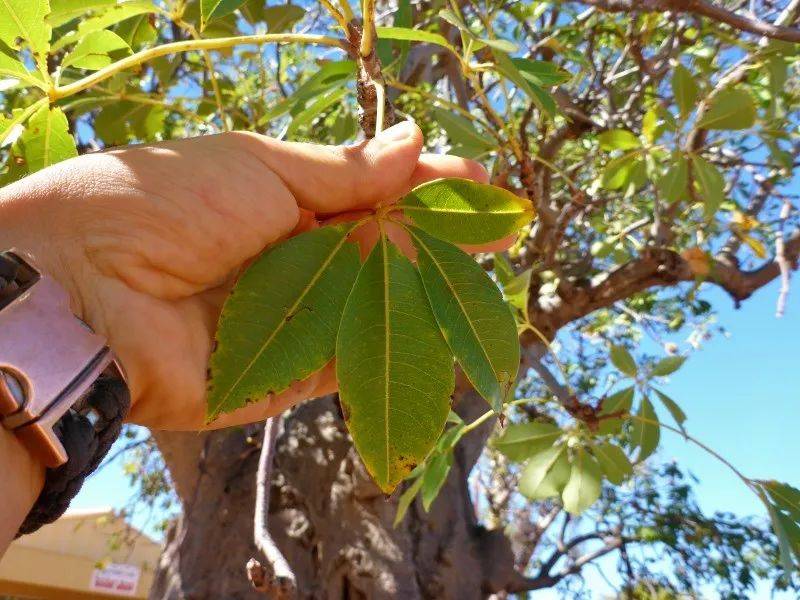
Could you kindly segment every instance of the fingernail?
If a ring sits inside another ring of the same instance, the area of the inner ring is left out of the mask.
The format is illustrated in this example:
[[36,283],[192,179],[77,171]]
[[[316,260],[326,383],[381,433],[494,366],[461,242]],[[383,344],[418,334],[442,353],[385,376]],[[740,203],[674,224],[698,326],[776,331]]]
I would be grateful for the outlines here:
[[374,138],[377,143],[382,146],[387,144],[399,142],[412,136],[415,130],[415,125],[410,121],[403,121],[383,131]]

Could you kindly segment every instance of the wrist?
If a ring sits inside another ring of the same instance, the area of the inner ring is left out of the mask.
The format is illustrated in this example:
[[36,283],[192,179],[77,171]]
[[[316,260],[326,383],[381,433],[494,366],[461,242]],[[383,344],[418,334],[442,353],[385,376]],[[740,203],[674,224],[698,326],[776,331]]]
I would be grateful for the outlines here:
[[75,314],[85,320],[84,304],[74,272],[79,269],[79,257],[71,256],[70,246],[74,246],[74,231],[70,241],[69,230],[61,206],[65,199],[59,197],[58,189],[65,186],[59,186],[57,182],[64,181],[57,175],[51,178],[39,178],[39,173],[4,187],[0,188],[0,222],[4,224],[0,231],[0,251],[15,248],[33,257],[40,268],[52,277],[67,291],[70,301],[70,307]]
[[3,471],[4,489],[4,508],[0,513],[0,557],[16,534],[20,526],[34,504],[43,486],[45,470],[43,465],[29,452],[18,437],[12,432],[0,427],[0,467]]

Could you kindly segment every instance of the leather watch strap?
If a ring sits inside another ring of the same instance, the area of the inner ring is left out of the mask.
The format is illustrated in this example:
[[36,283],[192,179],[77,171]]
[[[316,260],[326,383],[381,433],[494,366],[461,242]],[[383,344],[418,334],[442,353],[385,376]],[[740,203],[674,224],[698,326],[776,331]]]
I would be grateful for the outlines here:
[[[87,476],[97,469],[121,431],[123,421],[130,407],[130,398],[127,385],[116,367],[112,365],[97,379],[93,382],[52,427],[67,456],[67,461],[56,467],[47,469],[43,488],[34,506],[19,530],[17,537],[32,532],[57,519],[65,512],[71,501],[81,488]],[[0,252],[0,310],[6,307],[35,283],[30,271],[23,268],[13,255]],[[8,392],[15,381],[0,370],[0,387],[5,386]],[[32,428],[24,427],[18,430],[22,433]]]

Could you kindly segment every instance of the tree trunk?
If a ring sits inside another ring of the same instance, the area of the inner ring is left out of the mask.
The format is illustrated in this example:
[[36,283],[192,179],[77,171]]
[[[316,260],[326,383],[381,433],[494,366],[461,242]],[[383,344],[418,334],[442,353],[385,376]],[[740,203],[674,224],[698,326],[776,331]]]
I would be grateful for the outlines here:
[[[286,416],[278,443],[271,494],[270,532],[296,574],[301,599],[398,598],[472,599],[503,589],[514,576],[511,548],[501,531],[488,531],[477,523],[466,480],[488,436],[491,423],[468,435],[458,447],[450,476],[428,514],[415,502],[402,524],[392,528],[399,492],[387,499],[370,480],[352,446],[334,396],[303,404]],[[251,539],[259,432],[240,428],[204,434],[160,433],[156,438],[171,472],[184,507],[183,516],[170,532],[151,595],[152,599],[244,599],[264,597],[252,589],[245,575],[245,563],[252,557],[260,558]],[[485,410],[485,402],[472,391],[462,391],[456,408],[468,421]]]

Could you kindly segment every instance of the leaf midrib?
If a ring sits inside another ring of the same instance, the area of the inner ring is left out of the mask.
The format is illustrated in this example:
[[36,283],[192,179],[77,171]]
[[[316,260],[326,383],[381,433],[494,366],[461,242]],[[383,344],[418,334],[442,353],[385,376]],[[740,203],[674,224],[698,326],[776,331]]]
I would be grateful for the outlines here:
[[[425,206],[401,205],[403,212],[415,211],[438,213],[450,213],[455,214],[478,215],[485,216],[487,215],[473,210],[468,210],[456,209],[458,210],[437,208],[435,209]],[[523,209],[514,211],[510,210],[506,211],[494,210],[488,215],[504,215],[525,214],[531,211]]]
[[347,240],[347,235],[345,231],[339,241],[303,290],[291,307],[286,310],[279,324],[264,343],[256,354],[233,384],[229,387],[228,391],[218,403],[217,412],[219,412],[219,407],[223,406],[232,394],[272,342],[277,334],[281,331],[288,322],[286,316],[292,314],[301,302],[314,286],[338,252]]
[[386,482],[388,482],[390,473],[389,460],[389,390],[390,386],[389,373],[390,342],[391,334],[389,315],[390,312],[389,307],[390,300],[389,291],[389,268],[386,236],[381,229],[381,241],[383,266],[384,296],[385,349],[384,388],[384,422],[385,448]]

